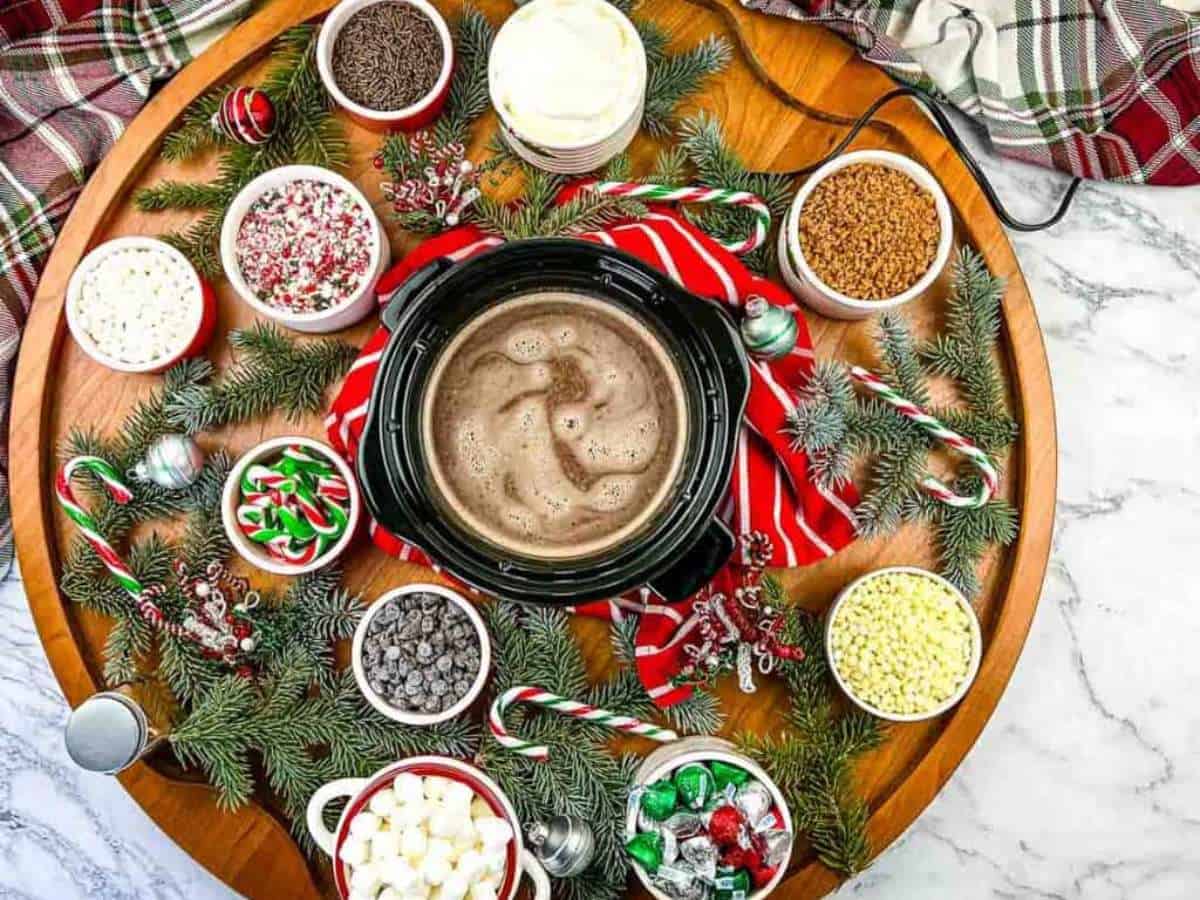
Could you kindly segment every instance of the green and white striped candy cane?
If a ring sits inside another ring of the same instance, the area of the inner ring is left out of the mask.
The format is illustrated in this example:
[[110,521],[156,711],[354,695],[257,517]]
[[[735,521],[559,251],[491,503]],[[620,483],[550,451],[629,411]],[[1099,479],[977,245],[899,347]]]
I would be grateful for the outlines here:
[[973,496],[962,496],[938,479],[929,474],[919,483],[923,490],[949,506],[960,508],[979,508],[987,504],[998,491],[999,475],[986,452],[967,438],[951,430],[935,417],[903,396],[890,385],[871,372],[855,365],[850,371],[854,379],[893,407],[902,415],[918,424],[935,439],[969,459],[981,475],[981,489]]
[[503,746],[519,754],[543,761],[549,757],[549,748],[511,735],[503,723],[503,714],[512,705],[519,702],[531,703],[570,716],[663,743],[678,740],[678,734],[672,730],[634,718],[572,700],[532,686],[514,686],[496,698],[489,711],[488,726],[493,738]]
[[702,203],[740,207],[752,210],[756,217],[753,232],[743,241],[726,243],[720,242],[725,249],[737,255],[744,255],[761,246],[766,239],[771,221],[771,213],[764,201],[754,194],[744,191],[702,186],[689,186],[679,187],[648,183],[613,181],[597,181],[587,187],[594,192],[612,196],[627,196],[648,202],[667,203]]

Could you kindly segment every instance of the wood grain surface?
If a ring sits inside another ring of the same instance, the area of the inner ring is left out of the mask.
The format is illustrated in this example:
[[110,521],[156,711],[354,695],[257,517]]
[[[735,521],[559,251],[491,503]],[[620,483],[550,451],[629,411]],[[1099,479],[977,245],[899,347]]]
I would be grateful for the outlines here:
[[[77,705],[101,686],[102,649],[109,621],[68,604],[57,588],[60,555],[73,536],[54,506],[51,487],[58,443],[73,424],[115,428],[129,407],[158,384],[155,376],[116,374],[91,363],[65,336],[64,289],[74,267],[89,248],[116,235],[159,233],[185,223],[184,214],[139,214],[130,202],[133,190],[163,177],[198,178],[214,172],[214,160],[168,167],[156,155],[161,138],[191,100],[230,78],[252,82],[260,73],[263,51],[282,29],[325,12],[332,0],[274,0],[195,61],[155,96],[91,179],[64,229],[40,283],[19,359],[11,430],[12,502],[16,540],[30,608],[54,672],[70,704]],[[1017,544],[986,560],[985,590],[977,605],[986,639],[979,679],[959,707],[934,722],[895,727],[886,745],[859,764],[857,782],[870,800],[870,834],[877,853],[895,839],[927,806],[977,738],[1010,678],[1038,602],[1051,540],[1056,480],[1056,442],[1052,393],[1042,339],[1029,293],[1007,238],[978,189],[947,143],[915,108],[899,103],[883,113],[887,128],[867,129],[855,147],[888,147],[913,156],[936,173],[957,213],[957,238],[979,248],[993,271],[1009,280],[1004,300],[1004,362],[1021,437],[1006,463],[1005,490],[1022,514]],[[841,136],[843,127],[802,112],[805,102],[837,116],[854,116],[891,85],[881,73],[856,59],[845,43],[817,28],[745,12],[732,0],[645,0],[639,12],[665,25],[683,48],[714,32],[735,35],[760,64],[752,68],[743,54],[695,105],[717,114],[733,147],[756,169],[793,170],[827,151]],[[171,765],[169,754],[135,766],[119,777],[130,794],[188,853],[236,891],[251,898],[332,896],[326,864],[305,860],[266,799],[232,814],[218,810],[212,790]],[[811,609],[823,609],[846,581],[881,564],[932,564],[929,533],[908,526],[890,540],[862,541],[819,565],[779,573],[786,584]],[[766,684],[751,701],[727,683],[720,689],[728,715],[727,732],[777,729],[787,700],[778,685]],[[819,356],[875,365],[871,324],[835,322],[808,315]],[[347,558],[349,585],[369,599],[421,573],[363,545]],[[321,436],[319,416],[298,426],[273,418],[203,436],[202,445],[240,452],[264,437],[297,431]],[[836,888],[837,879],[800,844],[778,897],[817,898]],[[353,150],[348,175],[363,188],[386,222],[387,212],[371,160],[380,138],[347,123]],[[579,621],[575,625],[597,675],[612,664],[606,628],[599,622]],[[945,308],[946,278],[906,309],[921,331],[935,327]],[[253,321],[254,315],[222,283],[218,335]],[[502,0],[484,0],[483,10],[497,23],[513,8]],[[655,145],[643,136],[634,147],[635,160],[649,161]],[[218,366],[229,363],[228,349],[219,338],[209,352]],[[400,256],[412,241],[392,229],[394,256]],[[364,323],[343,336],[360,343],[373,327]],[[446,13],[453,13],[461,0],[436,0]]]

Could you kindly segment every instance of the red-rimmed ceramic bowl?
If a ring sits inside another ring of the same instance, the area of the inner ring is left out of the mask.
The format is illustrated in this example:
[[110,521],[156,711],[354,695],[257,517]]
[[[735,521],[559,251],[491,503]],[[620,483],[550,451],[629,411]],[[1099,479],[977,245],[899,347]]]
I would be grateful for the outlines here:
[[[511,900],[516,895],[522,873],[527,874],[533,883],[535,900],[550,900],[550,885],[548,877],[533,854],[524,847],[521,825],[511,802],[495,782],[482,772],[466,762],[444,756],[421,756],[399,761],[383,768],[369,778],[351,778],[335,780],[319,788],[308,802],[306,822],[314,843],[332,858],[335,883],[340,897],[346,900],[350,897],[348,867],[339,858],[349,831],[350,823],[376,792],[392,785],[397,775],[407,772],[422,776],[441,776],[466,784],[489,805],[496,816],[505,820],[512,826],[514,836],[508,847],[508,863],[497,893],[498,900]],[[326,805],[339,798],[348,799],[335,831],[330,831],[325,825],[323,816]]]
[[[318,70],[326,89],[342,109],[359,124],[373,131],[384,132],[394,130],[413,131],[428,125],[438,116],[448,99],[455,59],[453,40],[445,19],[437,9],[426,0],[342,0],[327,16],[321,28],[316,49]],[[432,88],[417,102],[405,108],[390,110],[378,110],[356,103],[343,93],[333,76],[332,67],[333,51],[337,36],[343,26],[354,13],[377,2],[406,2],[427,17],[433,25],[441,41],[443,52],[443,62],[439,75]]]
[[[162,373],[183,359],[201,355],[211,340],[217,317],[217,300],[212,286],[200,276],[190,261],[176,248],[156,238],[140,236],[125,236],[108,241],[92,249],[76,268],[69,280],[65,303],[68,327],[77,344],[91,359],[115,371],[131,373]],[[171,259],[173,263],[188,273],[188,295],[181,299],[181,314],[186,320],[185,338],[156,358],[136,363],[127,362],[109,354],[92,338],[83,324],[76,307],[85,276],[111,254],[131,250],[158,254]]]

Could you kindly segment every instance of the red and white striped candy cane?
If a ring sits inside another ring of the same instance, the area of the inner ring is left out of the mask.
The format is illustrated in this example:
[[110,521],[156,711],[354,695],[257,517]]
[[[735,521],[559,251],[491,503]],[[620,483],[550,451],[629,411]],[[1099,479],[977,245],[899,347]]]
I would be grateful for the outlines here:
[[678,735],[674,731],[654,724],[575,701],[533,686],[518,686],[511,688],[495,699],[489,711],[488,726],[494,739],[503,746],[519,754],[543,761],[549,757],[549,748],[510,735],[503,721],[503,714],[508,707],[519,702],[532,703],[570,716],[602,725],[630,734],[642,736],[663,743],[678,740]]
[[705,203],[746,208],[754,212],[756,217],[753,232],[743,241],[727,243],[720,242],[723,247],[734,254],[743,255],[761,246],[766,239],[771,220],[770,210],[762,199],[749,192],[701,186],[676,187],[649,183],[614,181],[601,181],[590,184],[588,188],[595,192],[612,196],[626,196],[651,202],[668,203]]
[[853,366],[850,371],[854,379],[893,407],[902,415],[916,423],[939,442],[968,458],[979,472],[982,480],[980,490],[973,496],[962,496],[932,475],[926,476],[920,483],[922,489],[947,505],[959,508],[978,508],[987,504],[999,489],[999,476],[987,453],[967,438],[949,429],[938,419],[904,397],[876,375],[861,367]]
[[151,625],[179,637],[193,639],[192,635],[181,626],[165,619],[160,608],[148,598],[153,594],[145,588],[101,532],[95,520],[77,500],[70,483],[72,476],[80,469],[90,471],[100,479],[114,501],[122,505],[131,501],[133,496],[116,471],[107,461],[95,456],[77,456],[65,463],[58,473],[56,481],[56,498],[64,512],[79,529],[114,579],[136,603],[140,615]]

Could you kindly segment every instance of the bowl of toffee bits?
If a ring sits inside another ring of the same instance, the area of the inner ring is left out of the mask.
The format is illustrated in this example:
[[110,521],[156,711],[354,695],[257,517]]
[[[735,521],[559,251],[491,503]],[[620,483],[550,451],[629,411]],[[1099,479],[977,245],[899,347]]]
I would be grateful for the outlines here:
[[453,43],[445,18],[426,0],[342,0],[327,16],[318,37],[317,54],[318,69],[325,86],[336,102],[358,123],[377,132],[394,129],[415,130],[429,124],[439,114],[448,96],[454,60]]
[[885,151],[858,151],[839,156],[817,170],[799,191],[779,233],[778,254],[782,276],[794,293],[815,311],[837,319],[858,319],[896,307],[922,294],[937,278],[948,260],[953,238],[953,224],[949,203],[939,183],[927,169],[903,155]]
[[474,702],[482,690],[490,671],[491,647],[487,629],[475,606],[460,594],[437,584],[413,584],[387,592],[369,607],[357,627],[352,643],[351,660],[356,683],[368,702],[383,715],[407,725],[431,725],[456,717]]

